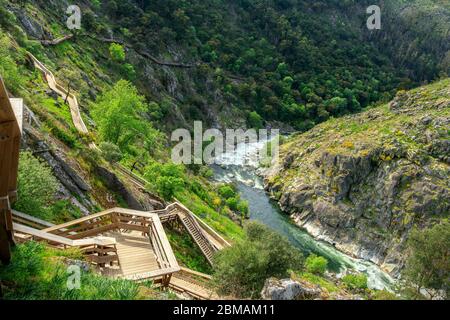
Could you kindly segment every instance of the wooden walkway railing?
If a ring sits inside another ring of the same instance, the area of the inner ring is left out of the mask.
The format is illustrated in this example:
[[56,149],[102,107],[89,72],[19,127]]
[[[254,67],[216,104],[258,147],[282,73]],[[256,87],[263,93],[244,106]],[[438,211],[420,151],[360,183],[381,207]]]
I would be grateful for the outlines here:
[[185,268],[182,267],[180,271],[173,275],[172,280],[169,286],[174,290],[182,293],[186,293],[191,296],[197,299],[204,300],[219,299],[218,295],[214,291],[212,283],[212,277],[208,275]]
[[21,136],[21,129],[23,105],[20,100],[11,100],[0,76],[0,259],[4,264],[9,263],[11,256],[11,252],[10,247],[14,245],[13,236],[13,230],[11,209],[11,205],[17,198],[17,182],[18,168],[19,152]]
[[116,242],[115,238],[97,236],[97,237],[77,240],[73,240],[68,238],[52,234],[36,229],[16,223],[13,223],[13,227],[15,232],[15,237],[17,241],[26,241],[30,240],[43,241],[49,245],[59,249],[66,249],[70,247],[79,247],[89,262],[103,266],[107,264],[112,265],[113,262],[119,262],[116,246]]
[[[27,240],[34,239],[46,242],[53,246],[62,248],[71,247],[80,247],[87,256],[90,261],[103,265],[116,260],[120,262],[120,254],[108,247],[110,239],[114,239],[113,235],[117,233],[124,234],[131,232],[142,235],[141,239],[146,238],[156,256],[160,269],[124,277],[133,280],[140,280],[150,278],[159,278],[165,286],[169,283],[171,274],[180,270],[177,262],[165,232],[157,214],[121,208],[115,208],[58,225],[50,225],[40,230],[14,222],[14,228],[17,233],[22,234],[19,239]],[[45,226],[39,220],[24,214],[15,212],[14,220],[36,226]],[[115,252],[116,259],[109,257],[109,252]],[[107,237],[101,237],[102,234],[112,234]]]
[[[62,249],[70,247],[77,247],[81,249],[88,260],[95,264],[103,266],[116,262],[120,263],[121,256],[116,247],[114,232],[120,232],[126,236],[128,232],[144,234],[152,245],[153,250],[160,269],[139,274],[125,275],[124,278],[131,280],[140,281],[151,278],[157,284],[170,287],[176,291],[188,294],[197,299],[214,299],[218,298],[211,286],[211,276],[188,269],[179,267],[171,248],[162,225],[161,220],[166,222],[183,217],[189,217],[190,221],[196,221],[194,214],[182,205],[178,203],[173,203],[164,209],[150,212],[142,212],[128,209],[116,208],[108,210],[59,225],[54,225],[45,221],[14,210],[13,216],[16,238],[20,241],[34,240],[43,241],[54,247]],[[196,224],[195,232],[202,232],[199,224],[193,223],[188,231],[192,233],[192,226]],[[201,243],[198,238],[194,238],[197,244]],[[97,236],[106,233],[108,237]],[[209,241],[206,236],[201,241]]]

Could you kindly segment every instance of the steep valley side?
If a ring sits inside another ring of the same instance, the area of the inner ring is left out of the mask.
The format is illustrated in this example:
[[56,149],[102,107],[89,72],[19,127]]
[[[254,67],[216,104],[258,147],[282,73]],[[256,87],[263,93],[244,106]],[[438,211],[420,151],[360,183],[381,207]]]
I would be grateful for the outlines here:
[[411,229],[428,227],[448,217],[450,210],[450,186],[449,182],[450,146],[449,134],[450,80],[448,79],[409,92],[401,91],[390,104],[371,109],[358,114],[328,121],[303,134],[290,137],[280,148],[280,162],[272,168],[265,171],[265,187],[272,197],[277,200],[282,210],[290,215],[297,225],[304,228],[315,237],[333,244],[340,250],[358,257],[374,262],[393,275],[398,275],[404,265],[406,256],[405,245]]

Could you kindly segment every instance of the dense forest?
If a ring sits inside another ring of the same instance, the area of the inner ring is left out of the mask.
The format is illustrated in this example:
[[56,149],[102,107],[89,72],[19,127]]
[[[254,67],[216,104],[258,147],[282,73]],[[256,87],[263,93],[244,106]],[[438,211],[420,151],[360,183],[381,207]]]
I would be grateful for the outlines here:
[[[442,1],[397,1],[382,4],[382,30],[368,30],[366,26],[368,1],[247,1],[128,1],[110,1],[103,5],[106,13],[115,22],[113,30],[108,30],[90,13],[86,13],[87,31],[105,35],[109,32],[138,48],[154,53],[179,52],[177,59],[196,66],[197,91],[201,90],[206,75],[212,75],[215,86],[224,97],[224,103],[246,111],[249,126],[260,125],[259,116],[266,120],[278,120],[291,124],[296,130],[305,130],[330,117],[358,111],[380,100],[389,100],[397,89],[407,89],[425,81],[446,75],[449,71],[448,40],[449,29],[448,10]],[[212,103],[194,94],[187,96],[178,103],[190,105],[188,110],[205,108],[205,104]],[[422,18],[433,15],[432,22]]]

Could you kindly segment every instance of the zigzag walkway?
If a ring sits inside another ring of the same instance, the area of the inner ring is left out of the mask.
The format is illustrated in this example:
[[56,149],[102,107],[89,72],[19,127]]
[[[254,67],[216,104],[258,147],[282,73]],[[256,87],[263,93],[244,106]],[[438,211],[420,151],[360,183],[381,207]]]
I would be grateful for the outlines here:
[[[200,220],[186,208],[182,205],[178,207],[178,215],[184,226],[193,238],[209,262],[212,263],[212,257],[214,252],[224,247],[230,245],[223,238],[219,236],[208,226],[206,232],[199,224]],[[72,117],[73,124],[81,134],[88,134],[89,132],[81,116],[78,100],[74,94],[70,93],[61,85],[57,81],[53,73],[41,62],[32,54],[28,53],[29,56],[33,62],[35,67],[43,73],[50,88],[64,99],[67,97]],[[115,167],[129,178],[135,185],[144,190],[145,190],[145,185],[149,183],[144,179],[138,176],[120,164],[116,164]],[[89,146],[95,149],[99,149],[92,141]],[[163,200],[155,196],[158,200],[163,201]],[[202,223],[204,227],[206,225]]]
[[18,242],[23,242],[31,240],[42,241],[53,247],[63,250],[72,247],[79,247],[88,261],[99,266],[105,276],[116,277],[137,281],[152,279],[156,285],[168,286],[176,292],[185,293],[196,299],[218,299],[218,295],[213,290],[211,284],[211,276],[188,269],[179,267],[173,254],[164,232],[156,217],[163,217],[174,213],[174,203],[163,210],[167,213],[161,215],[159,211],[149,212],[142,212],[117,208],[108,210],[59,225],[55,225],[48,222],[17,211],[13,211],[15,237]]

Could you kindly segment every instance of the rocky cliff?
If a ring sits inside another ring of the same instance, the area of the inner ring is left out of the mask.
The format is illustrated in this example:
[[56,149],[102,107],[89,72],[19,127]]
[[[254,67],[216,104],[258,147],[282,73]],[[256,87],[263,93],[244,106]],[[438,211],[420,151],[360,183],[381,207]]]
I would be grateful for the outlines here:
[[450,115],[450,78],[409,92],[399,92],[394,100],[389,104],[368,110],[359,114],[331,120],[305,133],[291,137],[280,148],[280,162],[264,174],[266,188],[284,211],[290,215],[297,225],[306,229],[316,237],[332,243],[340,250],[374,262],[393,274],[398,274],[404,263],[405,242],[411,229],[425,227],[449,216],[450,185],[449,181],[450,147],[449,133]]

